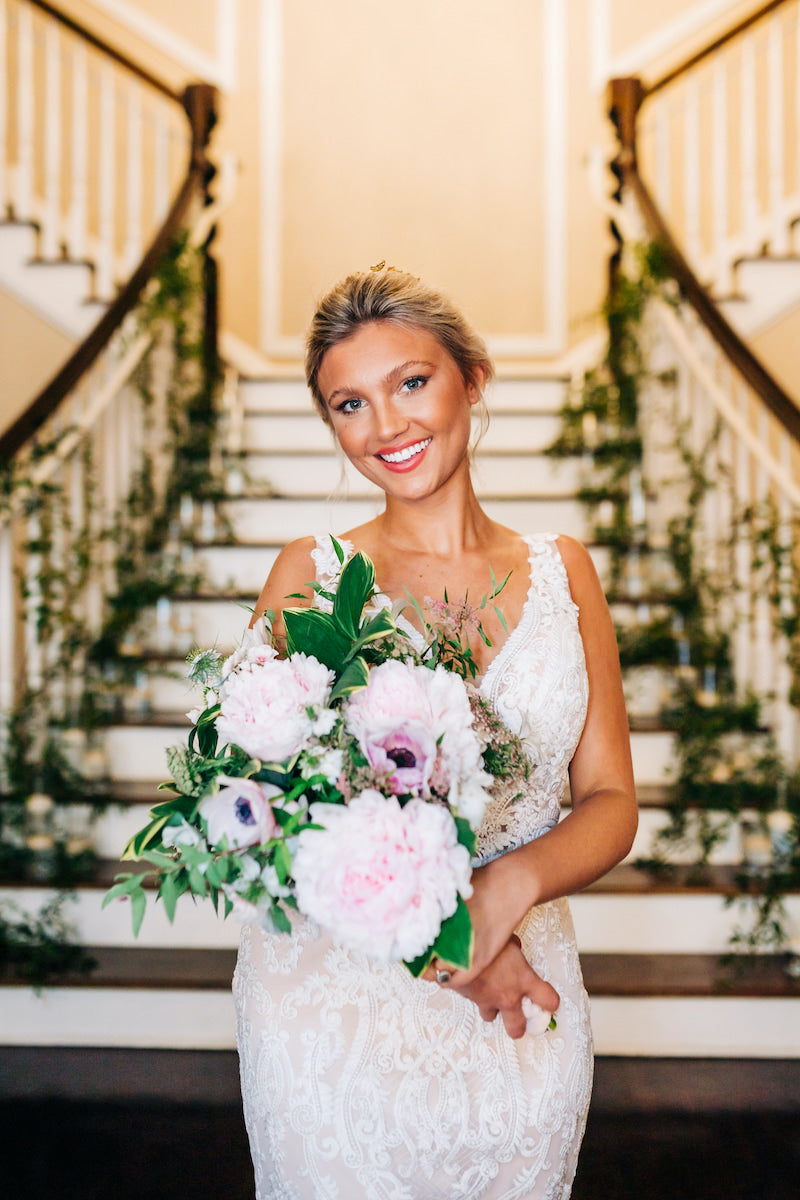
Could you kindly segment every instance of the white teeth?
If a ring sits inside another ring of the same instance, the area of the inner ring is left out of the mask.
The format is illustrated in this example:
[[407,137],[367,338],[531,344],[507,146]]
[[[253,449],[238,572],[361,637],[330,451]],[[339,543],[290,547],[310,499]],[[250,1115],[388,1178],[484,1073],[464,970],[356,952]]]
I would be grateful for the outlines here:
[[384,454],[378,455],[382,460],[391,463],[400,463],[408,460],[425,449],[432,439],[428,438],[392,454]]

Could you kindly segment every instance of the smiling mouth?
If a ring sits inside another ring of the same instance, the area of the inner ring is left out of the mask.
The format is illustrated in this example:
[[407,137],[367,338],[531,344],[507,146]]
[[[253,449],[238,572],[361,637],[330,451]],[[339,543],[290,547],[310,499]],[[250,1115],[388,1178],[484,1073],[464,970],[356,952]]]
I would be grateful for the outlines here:
[[395,464],[405,462],[419,454],[431,443],[432,437],[428,438],[406,447],[394,453],[378,454],[377,457],[386,462]]

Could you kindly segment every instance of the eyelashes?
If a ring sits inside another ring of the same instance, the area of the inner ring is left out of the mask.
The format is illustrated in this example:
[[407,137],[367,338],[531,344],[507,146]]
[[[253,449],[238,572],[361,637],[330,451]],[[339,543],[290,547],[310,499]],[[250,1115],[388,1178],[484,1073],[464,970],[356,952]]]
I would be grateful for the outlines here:
[[[347,415],[354,414],[364,407],[367,401],[358,396],[352,396],[344,399],[333,407],[335,412]],[[420,391],[427,383],[430,377],[426,375],[413,375],[403,381],[398,390],[407,395]]]

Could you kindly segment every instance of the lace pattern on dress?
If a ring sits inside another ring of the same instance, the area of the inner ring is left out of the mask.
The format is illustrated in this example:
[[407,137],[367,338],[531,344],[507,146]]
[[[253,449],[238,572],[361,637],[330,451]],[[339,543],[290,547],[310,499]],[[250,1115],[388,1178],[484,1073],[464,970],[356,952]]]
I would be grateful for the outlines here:
[[[591,1093],[592,1049],[588,1009],[568,902],[563,899],[532,908],[517,928],[525,956],[562,996],[556,1032],[512,1042],[500,1022],[483,1023],[474,1004],[454,992],[411,977],[401,964],[384,964],[338,946],[308,921],[294,917],[292,935],[269,934],[251,926],[243,929],[234,983],[243,1102],[259,1200],[568,1200]],[[587,687],[576,613],[554,536],[529,538],[531,585],[521,620],[487,671],[481,689],[524,742],[536,766],[520,801],[494,797],[480,833],[483,859],[541,834],[555,822],[568,766],[585,718]],[[328,589],[340,567],[329,539],[319,539],[315,558],[318,582]]]

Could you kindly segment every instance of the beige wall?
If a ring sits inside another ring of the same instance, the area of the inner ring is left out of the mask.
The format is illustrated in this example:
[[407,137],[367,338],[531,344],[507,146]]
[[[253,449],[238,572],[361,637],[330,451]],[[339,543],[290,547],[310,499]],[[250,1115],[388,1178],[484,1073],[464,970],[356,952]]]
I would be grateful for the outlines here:
[[27,307],[0,289],[0,430],[7,428],[65,361],[76,344],[68,336],[52,327]]
[[663,66],[756,4],[702,0],[454,0],[126,0],[62,0],[63,7],[176,83],[203,76],[221,87],[223,112],[214,146],[240,163],[236,195],[222,222],[218,247],[223,269],[222,319],[227,328],[277,365],[295,361],[314,298],[344,272],[384,259],[415,271],[453,293],[489,339],[503,369],[558,359],[587,334],[602,299],[609,246],[605,220],[592,197],[587,166],[594,152],[608,152],[609,136],[603,112],[603,86],[609,75]]

